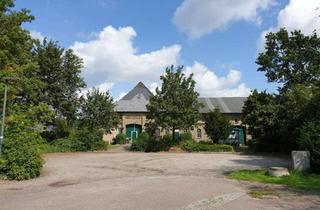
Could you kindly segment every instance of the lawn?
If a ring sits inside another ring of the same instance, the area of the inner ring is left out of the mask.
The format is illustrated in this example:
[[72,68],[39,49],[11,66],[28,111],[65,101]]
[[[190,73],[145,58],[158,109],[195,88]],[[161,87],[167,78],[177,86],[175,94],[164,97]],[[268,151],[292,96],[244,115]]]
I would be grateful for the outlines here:
[[229,177],[233,179],[250,181],[253,182],[260,182],[265,183],[276,184],[285,185],[292,188],[295,188],[307,190],[315,190],[320,191],[320,174],[315,174],[303,173],[295,171],[291,171],[289,176],[275,177],[268,176],[267,170],[238,170],[240,171],[235,171],[230,174]]

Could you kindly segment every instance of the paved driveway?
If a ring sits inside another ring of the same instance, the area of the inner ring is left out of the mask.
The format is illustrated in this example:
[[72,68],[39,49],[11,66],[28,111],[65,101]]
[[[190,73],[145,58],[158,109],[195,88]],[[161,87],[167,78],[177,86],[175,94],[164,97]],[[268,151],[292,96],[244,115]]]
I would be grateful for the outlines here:
[[225,178],[222,173],[230,170],[242,168],[255,168],[271,166],[286,166],[290,163],[286,160],[271,157],[253,156],[247,156],[232,154],[201,154],[179,153],[85,153],[63,154],[50,154],[45,157],[46,163],[43,174],[40,178],[21,182],[14,182],[4,181],[0,182],[0,210],[22,209],[31,210],[56,210],[119,209],[144,209],[148,210],[161,209],[269,209],[282,209],[273,203],[251,199],[246,193],[246,188],[243,183]]

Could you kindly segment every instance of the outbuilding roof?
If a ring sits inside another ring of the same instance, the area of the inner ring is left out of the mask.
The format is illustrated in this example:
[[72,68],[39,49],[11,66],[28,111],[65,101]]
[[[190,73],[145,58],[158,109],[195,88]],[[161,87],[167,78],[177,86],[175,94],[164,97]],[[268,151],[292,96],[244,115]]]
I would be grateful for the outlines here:
[[243,108],[246,97],[209,97],[211,98],[205,97],[201,97],[197,99],[203,104],[203,107],[198,111],[201,113],[207,113],[211,111],[215,111],[213,110],[217,108],[219,109],[221,113],[242,113],[242,108]]
[[[118,112],[147,112],[146,106],[149,102],[150,97],[153,95],[149,89],[140,81],[131,91],[118,101],[116,103],[115,110]],[[207,113],[217,108],[219,109],[221,113],[242,113],[242,108],[247,97],[201,97],[197,99],[204,105],[199,111],[201,113]]]
[[153,95],[149,89],[141,82],[140,81],[137,85],[122,98],[118,101],[116,103],[115,110],[118,112],[147,112],[146,106],[149,102],[149,98]]

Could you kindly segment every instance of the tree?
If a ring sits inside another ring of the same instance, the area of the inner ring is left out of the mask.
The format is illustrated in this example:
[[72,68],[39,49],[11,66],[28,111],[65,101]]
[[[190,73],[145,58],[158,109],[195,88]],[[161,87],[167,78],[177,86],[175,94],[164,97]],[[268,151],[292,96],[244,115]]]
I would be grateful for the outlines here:
[[230,133],[232,129],[232,126],[227,118],[217,109],[215,109],[215,110],[204,116],[205,124],[205,130],[207,134],[214,143],[218,143],[219,140],[223,140],[227,139],[227,138]]
[[174,66],[167,67],[164,75],[159,78],[162,80],[162,87],[156,89],[156,94],[150,98],[149,104],[147,106],[148,113],[147,118],[152,121],[155,125],[160,126],[164,128],[172,128],[172,137],[174,138],[175,129],[181,128],[184,129],[188,129],[197,122],[200,117],[198,109],[202,106],[197,99],[199,95],[195,90],[195,82],[192,74],[187,77],[182,73],[183,67],[181,66],[175,69]]
[[[35,71],[36,65],[32,57],[31,51],[34,43],[28,31],[22,28],[22,24],[30,22],[34,19],[29,10],[23,9],[16,11],[13,10],[14,4],[14,0],[2,0],[0,3],[0,72],[0,80],[5,77],[10,77],[17,78],[20,80],[11,82],[9,86],[8,97],[8,114],[10,114],[12,105],[17,103],[24,104],[27,98],[34,96],[41,81],[37,81],[29,77],[30,74]],[[3,86],[1,83],[0,88],[0,101],[2,105],[3,93]]]
[[78,56],[74,54],[72,50],[66,50],[58,45],[58,43],[53,41],[48,41],[45,39],[42,43],[37,45],[33,53],[38,65],[37,73],[36,77],[44,83],[41,89],[41,95],[37,98],[37,102],[44,102],[50,105],[56,110],[58,115],[66,118],[69,125],[76,119],[76,112],[80,104],[79,103],[78,93],[80,89],[85,87],[85,84],[80,75],[83,61]]
[[104,93],[99,91],[99,89],[94,89],[88,92],[85,97],[80,98],[82,101],[80,113],[80,121],[82,126],[87,127],[92,130],[99,129],[103,129],[107,132],[110,132],[112,128],[116,127],[118,124],[118,118],[117,114],[114,110],[114,105],[113,100],[108,91]]
[[265,150],[274,151],[278,150],[281,145],[278,118],[278,106],[277,97],[274,95],[266,93],[266,91],[260,93],[256,90],[254,90],[245,102],[242,112],[243,113],[242,122],[250,127],[247,129],[252,136],[252,144],[251,142],[252,149],[259,151],[267,151]]
[[283,84],[285,89],[295,84],[303,84],[309,86],[320,79],[320,39],[315,32],[309,36],[307,36],[296,30],[290,33],[286,29],[282,28],[276,33],[271,32],[266,35],[265,51],[259,54],[256,62],[259,66],[258,71],[264,72],[269,82],[277,82]]

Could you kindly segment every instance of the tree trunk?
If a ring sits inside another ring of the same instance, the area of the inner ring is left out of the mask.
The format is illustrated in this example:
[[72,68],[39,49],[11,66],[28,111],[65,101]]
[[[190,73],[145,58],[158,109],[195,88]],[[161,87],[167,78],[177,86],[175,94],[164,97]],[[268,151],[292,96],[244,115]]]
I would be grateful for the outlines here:
[[172,139],[174,142],[175,138],[175,127],[173,127],[172,134]]

